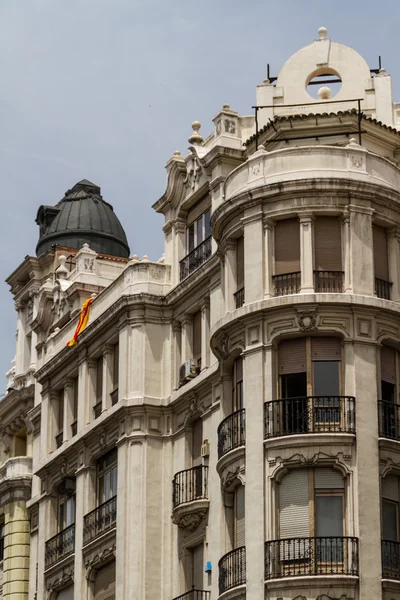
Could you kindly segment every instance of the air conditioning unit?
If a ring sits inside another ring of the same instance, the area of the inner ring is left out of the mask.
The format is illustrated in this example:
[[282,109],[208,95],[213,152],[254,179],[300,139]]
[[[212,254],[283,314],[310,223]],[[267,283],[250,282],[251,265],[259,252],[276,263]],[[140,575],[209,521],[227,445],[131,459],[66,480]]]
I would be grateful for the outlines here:
[[208,440],[206,439],[205,439],[201,447],[201,457],[208,457],[210,454],[210,445]]
[[181,384],[195,377],[196,377],[196,367],[195,360],[191,359],[187,359],[180,367],[179,372],[179,376],[180,384]]

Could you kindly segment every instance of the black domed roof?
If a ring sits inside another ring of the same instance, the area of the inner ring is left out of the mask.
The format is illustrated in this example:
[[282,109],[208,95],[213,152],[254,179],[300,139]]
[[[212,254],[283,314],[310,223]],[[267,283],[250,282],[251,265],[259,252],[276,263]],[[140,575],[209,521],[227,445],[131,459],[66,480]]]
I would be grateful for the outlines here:
[[103,200],[98,186],[87,180],[81,180],[72,189],[67,191],[63,199],[54,206],[40,206],[37,215],[36,222],[40,227],[40,237],[36,249],[37,256],[41,255],[56,245],[79,249],[86,243],[96,252],[125,258],[129,257],[129,248],[124,230],[111,205]]

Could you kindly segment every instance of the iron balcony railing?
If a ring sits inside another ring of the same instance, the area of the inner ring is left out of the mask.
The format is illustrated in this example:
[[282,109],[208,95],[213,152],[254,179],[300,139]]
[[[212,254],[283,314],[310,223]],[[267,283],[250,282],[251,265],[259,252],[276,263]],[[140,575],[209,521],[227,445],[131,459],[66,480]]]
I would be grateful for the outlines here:
[[119,397],[118,392],[118,388],[117,388],[110,394],[111,400],[111,405],[113,406],[118,403]]
[[209,591],[197,590],[193,589],[193,590],[187,592],[179,596],[174,598],[173,600],[210,600],[210,593]]
[[381,547],[382,554],[382,577],[387,578],[400,580],[400,543],[393,541],[382,540]]
[[71,424],[71,431],[72,437],[76,435],[77,433],[77,420],[75,421]]
[[186,256],[180,261],[180,281],[184,280],[187,277],[201,266],[211,257],[212,251],[212,236],[210,236],[200,244]]
[[358,576],[358,539],[354,537],[305,537],[303,538],[294,538],[269,541],[265,543],[265,579],[305,576],[328,575],[345,575]]
[[46,569],[50,567],[66,556],[74,552],[75,540],[75,525],[73,524],[57,534],[46,542],[45,549],[45,567]]
[[355,398],[350,396],[310,396],[276,400],[264,403],[264,433],[265,439],[283,436],[314,433],[355,433]]
[[172,484],[173,484],[173,494],[172,499],[174,508],[182,504],[199,499],[204,499],[208,498],[208,466],[200,465],[189,469],[181,471],[175,474]]
[[221,458],[224,454],[237,447],[245,445],[245,409],[241,409],[236,411],[224,419],[220,424],[217,431],[218,437],[218,458]]
[[117,496],[115,496],[110,499],[99,506],[84,517],[83,537],[84,545],[102,533],[116,526],[117,506]]
[[63,442],[63,432],[60,432],[56,437],[55,435],[56,447],[57,449],[60,448]]
[[400,405],[390,401],[379,400],[378,403],[379,429],[379,436],[382,437],[396,440],[400,440]]
[[343,289],[343,283],[344,271],[338,271],[315,270],[314,273],[314,286],[315,292],[324,293],[342,293]]
[[293,273],[288,273],[276,275],[272,277],[274,289],[274,296],[281,296],[298,293],[300,292],[301,284],[301,272],[291,272]]
[[96,419],[101,415],[102,411],[102,402],[100,399],[100,401],[96,403],[93,407],[94,418]]
[[235,304],[235,308],[237,309],[243,306],[244,305],[245,297],[245,292],[244,288],[240,288],[235,294],[234,292]]
[[219,570],[219,594],[222,594],[228,590],[246,583],[246,547],[240,547],[226,554],[220,559],[218,564]]
[[382,279],[376,278],[375,279],[375,292],[377,297],[384,299],[390,300],[391,298],[391,294],[392,282],[386,281]]

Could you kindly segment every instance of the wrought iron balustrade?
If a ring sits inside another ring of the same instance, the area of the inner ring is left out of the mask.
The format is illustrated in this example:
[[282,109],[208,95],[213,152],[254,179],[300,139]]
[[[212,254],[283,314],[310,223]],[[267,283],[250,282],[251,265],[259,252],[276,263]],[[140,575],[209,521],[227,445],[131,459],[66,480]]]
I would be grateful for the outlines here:
[[234,292],[235,304],[236,310],[244,305],[245,297],[245,292],[244,288],[240,288],[235,294]]
[[180,261],[180,281],[184,280],[187,277],[201,266],[211,257],[212,251],[212,236],[210,236],[200,244],[194,249],[186,256]]
[[118,403],[119,400],[118,389],[117,387],[110,395],[111,399],[111,405],[113,406]]
[[84,517],[83,537],[84,545],[102,533],[116,526],[117,506],[117,496],[115,496],[110,499],[99,506]]
[[358,576],[358,539],[354,537],[299,537],[265,542],[265,579],[305,576],[328,575],[345,575]]
[[223,420],[218,427],[218,458],[221,458],[224,454],[237,447],[245,445],[245,409],[241,409],[234,412]]
[[72,437],[76,435],[77,433],[77,420],[75,421],[71,424],[71,431]]
[[376,278],[375,279],[375,292],[377,297],[384,299],[390,300],[391,298],[391,294],[392,282],[386,281],[382,279]]
[[315,270],[314,273],[314,286],[315,292],[324,293],[342,293],[343,289],[343,283],[344,271],[338,271]]
[[218,564],[219,570],[219,594],[222,594],[228,590],[246,583],[246,547],[240,547],[226,554],[220,559]]
[[45,567],[46,569],[50,567],[66,556],[74,552],[75,544],[75,525],[73,524],[51,538],[46,542],[45,549]]
[[264,403],[264,439],[283,436],[314,433],[355,433],[355,398],[350,396],[309,396],[284,399],[271,401]]
[[379,429],[379,436],[382,437],[396,440],[400,440],[400,405],[390,401],[379,400],[378,403]]
[[63,442],[63,432],[60,432],[56,437],[55,435],[56,447],[57,449],[60,448]]
[[173,600],[210,600],[210,592],[208,591],[198,590],[192,589],[192,590],[185,593],[179,596],[174,598]]
[[100,401],[96,403],[93,407],[94,418],[96,419],[101,415],[102,411],[102,402],[100,399]]
[[272,277],[275,296],[281,296],[298,293],[300,292],[301,284],[301,272],[292,272],[283,274],[275,275]]
[[400,580],[400,543],[393,541],[382,540],[381,544],[382,560],[382,577],[387,578]]
[[174,508],[184,503],[191,502],[198,499],[204,499],[208,498],[208,466],[200,465],[189,469],[181,471],[175,474],[173,481],[173,506]]

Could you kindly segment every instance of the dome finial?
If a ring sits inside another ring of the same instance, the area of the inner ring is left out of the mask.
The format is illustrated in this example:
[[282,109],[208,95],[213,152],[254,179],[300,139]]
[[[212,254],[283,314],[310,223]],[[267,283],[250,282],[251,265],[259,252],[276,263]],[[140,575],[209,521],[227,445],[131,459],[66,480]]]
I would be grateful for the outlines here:
[[194,144],[200,144],[204,141],[202,137],[199,133],[199,129],[201,128],[201,123],[198,121],[194,121],[192,124],[193,132],[189,139],[188,138],[189,143]]
[[318,29],[318,33],[320,37],[321,40],[324,40],[326,37],[328,32],[327,28],[322,26]]

